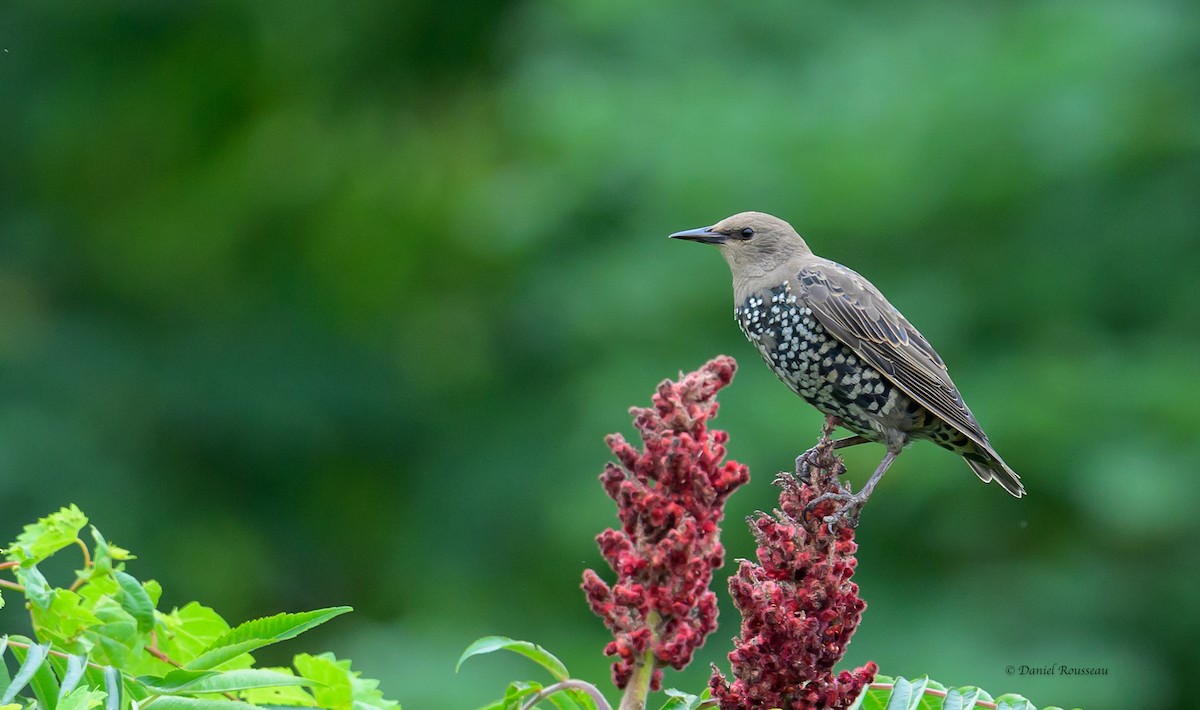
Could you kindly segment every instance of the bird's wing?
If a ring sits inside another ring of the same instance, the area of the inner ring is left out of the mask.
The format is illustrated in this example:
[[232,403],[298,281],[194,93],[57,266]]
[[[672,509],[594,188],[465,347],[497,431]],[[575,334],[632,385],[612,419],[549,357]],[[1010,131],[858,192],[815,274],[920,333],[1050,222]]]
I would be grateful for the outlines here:
[[793,284],[820,324],[853,349],[864,361],[878,370],[910,397],[986,449],[991,449],[986,437],[949,377],[942,360],[926,340],[882,295],[873,285],[856,272],[833,262],[824,260],[806,265],[799,270]]

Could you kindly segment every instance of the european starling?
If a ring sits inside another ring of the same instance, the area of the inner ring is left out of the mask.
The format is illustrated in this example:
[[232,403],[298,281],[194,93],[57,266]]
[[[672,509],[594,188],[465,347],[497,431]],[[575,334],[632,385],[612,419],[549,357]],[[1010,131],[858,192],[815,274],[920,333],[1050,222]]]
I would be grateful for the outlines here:
[[867,442],[884,443],[887,453],[859,494],[837,496],[847,501],[843,513],[861,506],[901,450],[913,439],[926,439],[961,456],[983,482],[995,481],[1016,498],[1025,492],[1017,474],[999,457],[949,377],[943,361],[925,339],[870,282],[851,269],[815,255],[789,223],[761,212],[742,212],[705,228],[677,232],[670,237],[717,245],[732,270],[736,321],[773,371],[792,390],[827,416],[829,423],[844,426],[856,435],[833,442],[836,448]]

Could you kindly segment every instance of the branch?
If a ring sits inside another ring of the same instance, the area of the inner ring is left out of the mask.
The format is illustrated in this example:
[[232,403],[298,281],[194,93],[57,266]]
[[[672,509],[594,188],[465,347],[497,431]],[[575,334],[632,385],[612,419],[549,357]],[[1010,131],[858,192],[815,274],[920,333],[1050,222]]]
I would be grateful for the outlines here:
[[560,691],[573,689],[580,690],[588,694],[595,702],[599,710],[612,710],[611,706],[601,692],[593,684],[580,680],[568,679],[544,688],[521,706],[521,710],[530,710],[539,702]]

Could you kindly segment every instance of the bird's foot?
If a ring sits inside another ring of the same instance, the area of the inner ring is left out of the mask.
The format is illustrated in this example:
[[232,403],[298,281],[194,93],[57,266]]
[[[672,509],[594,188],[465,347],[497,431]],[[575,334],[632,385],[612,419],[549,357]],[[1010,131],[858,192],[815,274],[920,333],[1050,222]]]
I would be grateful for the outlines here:
[[867,498],[862,492],[855,494],[848,488],[838,482],[836,491],[829,491],[821,494],[812,499],[805,507],[805,514],[811,513],[814,508],[827,501],[837,501],[842,504],[833,512],[822,517],[822,522],[828,525],[831,533],[835,524],[846,524],[853,528],[857,526],[860,511]]

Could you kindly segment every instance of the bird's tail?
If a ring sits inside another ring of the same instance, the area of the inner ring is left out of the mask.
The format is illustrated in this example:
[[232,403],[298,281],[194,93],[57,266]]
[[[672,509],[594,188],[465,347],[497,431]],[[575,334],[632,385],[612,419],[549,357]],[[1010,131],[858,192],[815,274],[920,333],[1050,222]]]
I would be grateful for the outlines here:
[[995,479],[1008,493],[1015,497],[1021,497],[1026,493],[1018,475],[991,449],[972,445],[964,451],[960,452],[967,463],[981,480],[988,484]]

